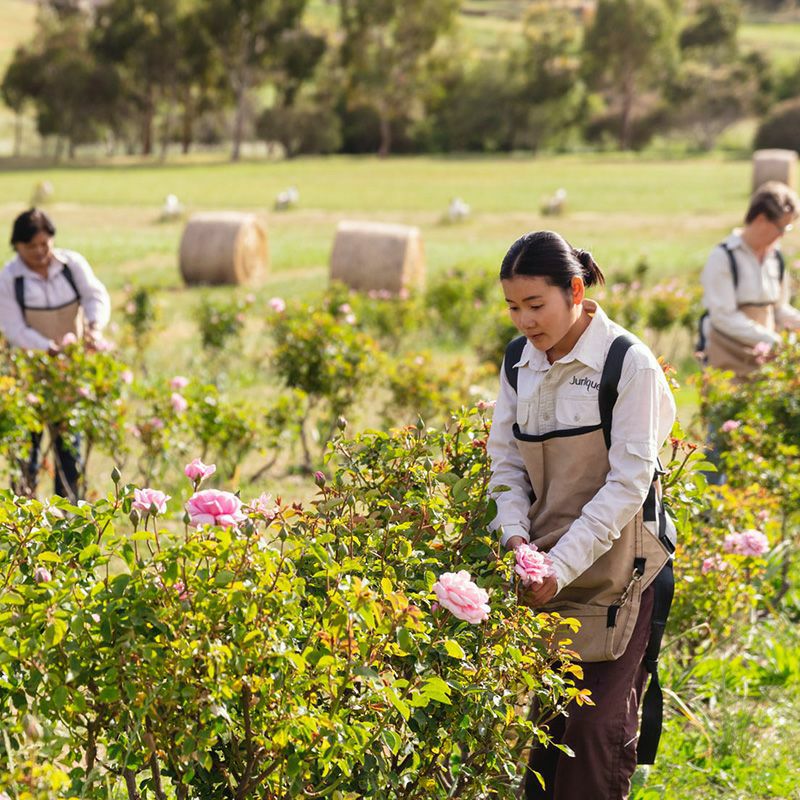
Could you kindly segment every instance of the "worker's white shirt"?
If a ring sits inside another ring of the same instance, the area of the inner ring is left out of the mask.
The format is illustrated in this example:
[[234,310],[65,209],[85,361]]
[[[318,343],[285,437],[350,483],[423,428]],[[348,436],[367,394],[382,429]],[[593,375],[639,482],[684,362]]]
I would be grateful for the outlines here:
[[704,295],[704,305],[709,314],[707,322],[720,332],[744,344],[754,345],[760,342],[774,344],[780,341],[780,335],[759,324],[737,308],[741,305],[754,304],[774,304],[777,330],[800,328],[800,312],[790,305],[790,280],[788,263],[783,283],[780,282],[779,261],[773,249],[762,262],[743,240],[739,232],[735,231],[724,241],[734,254],[737,266],[738,286],[734,288],[728,255],[721,246],[714,248],[710,254],[701,276]]
[[62,271],[65,262],[69,267],[80,295],[80,302],[86,321],[101,329],[108,323],[110,315],[110,299],[104,285],[97,279],[85,258],[74,251],[56,249],[46,278],[29,269],[17,255],[7,263],[0,274],[0,329],[11,345],[23,349],[46,350],[51,346],[48,338],[27,325],[15,295],[15,279],[22,275],[24,279],[24,299],[26,307],[40,309],[57,308],[75,300],[75,292]]
[[[598,389],[605,360],[612,341],[626,330],[610,320],[594,301],[583,301],[594,317],[571,352],[551,365],[544,354],[527,341],[518,364],[518,394],[512,389],[501,367],[499,393],[488,443],[492,469],[490,488],[499,508],[492,529],[502,529],[501,544],[518,535],[529,541],[531,488],[526,469],[511,428],[516,421],[522,434],[536,435],[600,424]],[[677,409],[660,365],[647,347],[638,341],[626,354],[618,386],[618,398],[614,407],[609,456],[610,468],[605,484],[583,509],[580,516],[549,552],[556,574],[559,590],[574,580],[608,549],[644,503],[653,477],[660,448],[671,431]],[[495,491],[500,485],[509,487],[509,491]]]

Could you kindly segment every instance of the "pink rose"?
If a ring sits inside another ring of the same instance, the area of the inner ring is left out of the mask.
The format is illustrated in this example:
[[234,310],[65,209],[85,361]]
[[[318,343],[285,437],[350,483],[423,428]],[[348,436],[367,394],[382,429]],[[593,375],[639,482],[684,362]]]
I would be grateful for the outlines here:
[[194,482],[199,483],[216,472],[216,465],[212,464],[206,465],[199,458],[195,458],[190,463],[185,466],[184,472],[187,477]]
[[242,504],[240,499],[232,493],[220,490],[209,489],[196,492],[187,502],[186,509],[190,518],[190,523],[197,528],[207,524],[228,527],[235,526],[246,518],[241,510]]
[[78,340],[75,334],[70,332],[63,336],[61,342],[61,346],[65,347],[76,344]]
[[479,411],[484,411],[494,409],[496,405],[496,400],[489,401],[479,400],[476,405]]
[[345,316],[344,319],[345,322],[350,325],[355,325],[357,320],[355,315],[351,313]]
[[120,378],[124,384],[130,385],[133,381],[133,372],[128,369],[124,369],[120,374]]
[[515,549],[516,566],[515,572],[521,579],[524,584],[541,583],[545,578],[555,574],[549,559],[533,545],[523,544]]
[[270,493],[263,493],[258,497],[253,499],[247,507],[251,514],[255,514],[264,518],[269,521],[275,518],[280,508],[274,502]]
[[278,297],[274,297],[269,300],[268,304],[270,308],[274,311],[278,313],[283,313],[286,308],[286,303],[282,298]]
[[40,398],[36,395],[32,393],[28,393],[26,396],[26,402],[30,405],[38,405],[40,402]]
[[733,533],[726,536],[723,545],[723,550],[728,553],[750,557],[758,557],[766,553],[769,548],[769,543],[767,537],[759,531],[752,529],[741,532]]
[[158,417],[153,417],[149,420],[149,424],[152,429],[159,430],[163,429],[165,427],[164,423],[162,419]]
[[721,432],[728,433],[739,428],[741,424],[741,421],[731,420],[730,419],[723,423],[721,427]]
[[490,612],[487,592],[475,584],[466,570],[462,570],[457,573],[444,572],[432,587],[441,606],[445,607],[457,618],[473,624],[479,623],[487,618]]
[[34,574],[34,580],[38,583],[46,583],[51,581],[52,577],[50,571],[44,567],[40,566],[35,569]]
[[104,338],[100,337],[94,340],[94,348],[99,352],[109,352],[115,349],[114,343]]
[[[147,515],[151,513],[155,515],[165,513],[167,502],[171,497],[158,490],[146,488],[144,489],[135,489],[132,507],[143,514]],[[155,507],[155,511],[151,510]]]
[[186,377],[179,375],[175,375],[170,381],[170,388],[176,391],[179,391],[184,388],[188,385],[189,381]]
[[251,305],[255,303],[256,299],[256,295],[253,293],[248,293],[245,297],[245,302],[249,305]]
[[338,311],[342,314],[349,314],[353,311],[352,310],[351,306],[347,303],[345,303],[340,306],[339,307]]
[[727,568],[727,563],[720,554],[715,554],[712,556],[704,559],[701,568],[701,573],[704,575],[714,571],[721,571]]
[[180,394],[174,391],[171,396],[170,401],[174,411],[177,413],[181,413],[185,411],[188,407],[188,403],[186,399]]
[[189,599],[189,593],[183,581],[179,580],[178,579],[172,587],[177,595],[179,600],[184,601]]
[[84,398],[89,398],[91,393],[89,388],[84,386],[82,386],[77,389],[79,395]]

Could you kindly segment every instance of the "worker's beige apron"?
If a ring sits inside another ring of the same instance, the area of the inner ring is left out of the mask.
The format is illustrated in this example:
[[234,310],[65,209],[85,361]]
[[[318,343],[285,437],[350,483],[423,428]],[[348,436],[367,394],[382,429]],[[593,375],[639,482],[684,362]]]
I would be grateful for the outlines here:
[[[752,344],[744,344],[715,329],[709,318],[708,332],[705,351],[707,364],[717,369],[735,372],[736,378],[743,378],[759,367],[759,363],[756,359]],[[738,306],[738,310],[742,311],[748,318],[774,332],[776,328],[774,310],[775,304],[743,304]]]
[[57,308],[41,309],[26,307],[24,311],[25,320],[28,326],[44,336],[54,341],[58,344],[67,333],[73,333],[80,339],[83,334],[83,314],[79,300],[77,298],[73,301]]
[[[616,660],[624,653],[636,624],[642,592],[653,580],[668,560],[669,554],[658,539],[656,530],[644,521],[641,508],[610,548],[541,610],[579,619],[581,630],[569,636],[573,643],[570,647],[586,662]],[[515,425],[516,442],[527,469],[534,495],[529,515],[531,522],[531,541],[542,551],[549,551],[580,516],[583,508],[604,485],[609,469],[608,452],[600,425],[587,428],[559,431],[541,436],[524,436]]]

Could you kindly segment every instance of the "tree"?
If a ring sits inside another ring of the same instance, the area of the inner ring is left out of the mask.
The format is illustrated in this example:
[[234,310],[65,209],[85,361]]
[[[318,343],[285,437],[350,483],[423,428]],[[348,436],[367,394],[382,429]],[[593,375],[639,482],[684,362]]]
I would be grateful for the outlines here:
[[240,157],[246,104],[249,91],[261,82],[280,65],[278,56],[279,44],[288,31],[298,28],[307,0],[199,0],[197,21],[207,33],[209,42],[224,69],[235,100],[232,160],[237,161]]
[[117,78],[121,91],[119,103],[127,106],[138,114],[140,121],[141,150],[146,156],[152,152],[154,139],[154,127],[159,101],[170,100],[169,112],[175,99],[177,71],[180,53],[177,47],[179,10],[177,0],[109,0],[97,6],[95,25],[92,38],[92,49],[98,60]]
[[96,62],[88,46],[90,20],[87,16],[75,13],[53,15],[44,9],[37,22],[37,32],[31,44],[17,49],[3,80],[2,93],[11,108],[19,113],[27,102],[32,102],[36,109],[38,131],[43,136],[57,136],[60,144],[67,141],[71,157],[77,144],[96,140],[103,125],[110,121],[110,113],[118,88],[114,75],[101,68]]
[[637,106],[647,90],[657,91],[671,68],[675,58],[675,15],[671,4],[666,0],[599,0],[594,19],[586,31],[583,49],[583,65],[586,78],[590,85],[602,89],[619,112],[619,146],[626,150],[632,142],[632,124]]
[[379,155],[387,155],[391,149],[391,121],[409,113],[413,105],[419,101],[433,57],[433,50],[439,39],[452,25],[459,0],[339,0],[341,26],[343,30],[341,57],[346,76],[346,90],[352,104],[363,104],[374,108],[379,117],[381,136]]

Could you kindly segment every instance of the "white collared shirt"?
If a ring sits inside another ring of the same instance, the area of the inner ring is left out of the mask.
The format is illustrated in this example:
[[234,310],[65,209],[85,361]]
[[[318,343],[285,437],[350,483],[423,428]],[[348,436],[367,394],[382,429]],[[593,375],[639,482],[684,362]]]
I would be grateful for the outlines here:
[[[501,367],[499,393],[488,443],[492,469],[491,487],[507,486],[510,490],[493,492],[499,510],[491,529],[502,529],[501,542],[504,546],[513,535],[530,541],[530,482],[512,430],[515,421],[523,434],[536,435],[600,424],[598,389],[606,356],[613,340],[626,330],[610,320],[594,301],[583,302],[594,317],[571,351],[550,366],[545,354],[527,342],[518,363],[518,393],[511,387]],[[618,398],[614,407],[609,455],[610,469],[605,483],[549,553],[555,570],[559,590],[573,581],[610,547],[644,503],[655,471],[658,453],[671,430],[676,414],[675,402],[661,368],[651,351],[637,339],[626,355],[618,386]]]
[[108,323],[110,315],[110,302],[108,292],[96,276],[84,257],[73,251],[57,249],[49,266],[47,277],[43,277],[27,267],[18,255],[7,263],[0,274],[0,329],[11,345],[23,349],[46,350],[51,346],[48,338],[27,325],[16,298],[15,289],[15,279],[21,275],[24,279],[24,301],[28,308],[56,308],[74,300],[75,292],[63,272],[65,262],[69,267],[80,295],[80,303],[87,321],[101,330]]
[[779,262],[775,250],[770,251],[762,263],[736,230],[724,240],[735,256],[737,271],[737,286],[734,287],[728,255],[721,246],[714,248],[710,254],[702,273],[701,278],[704,294],[703,303],[709,313],[708,322],[718,331],[742,343],[753,345],[762,342],[773,344],[780,342],[780,335],[759,324],[738,309],[739,305],[754,304],[759,305],[775,303],[775,320],[777,328],[795,329],[800,327],[800,312],[790,305],[790,283],[788,265],[784,279],[781,284]]

